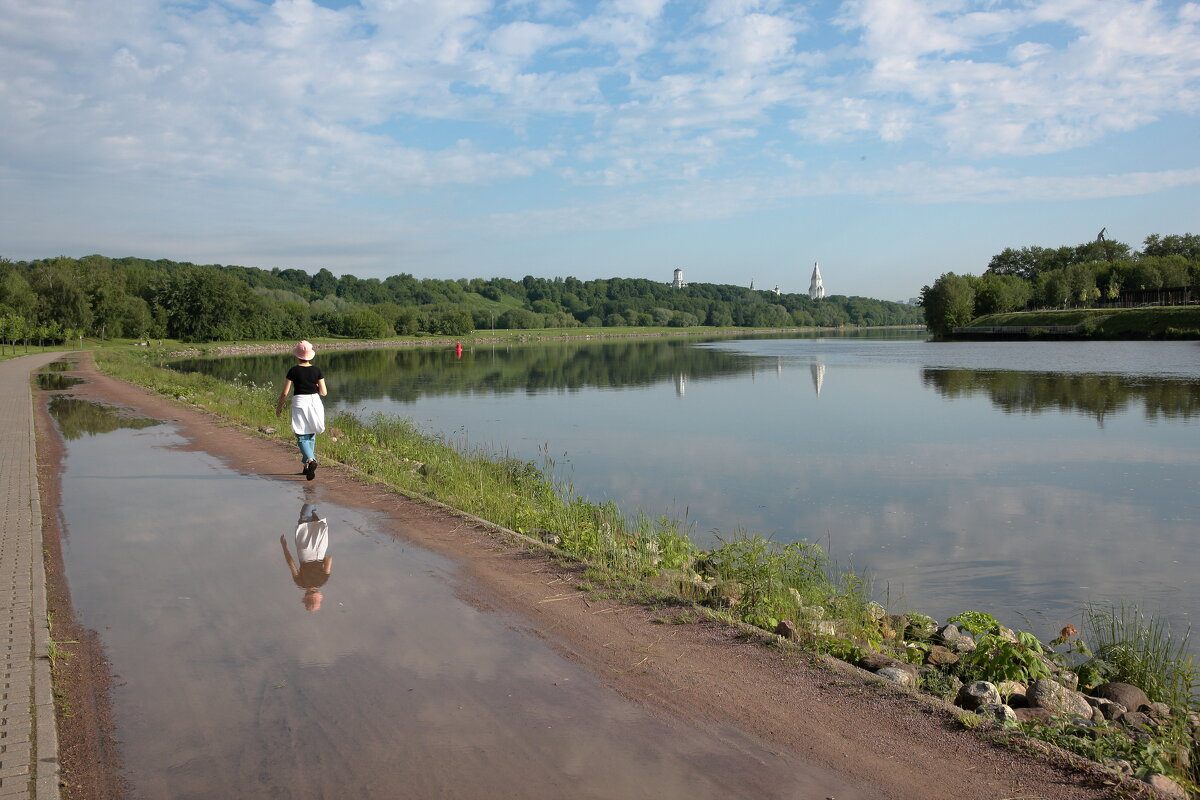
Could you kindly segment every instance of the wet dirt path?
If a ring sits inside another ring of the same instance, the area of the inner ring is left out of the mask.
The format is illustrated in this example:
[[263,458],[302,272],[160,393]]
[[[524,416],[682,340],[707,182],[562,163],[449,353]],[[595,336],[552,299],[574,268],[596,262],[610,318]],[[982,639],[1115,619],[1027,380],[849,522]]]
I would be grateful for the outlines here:
[[[869,797],[845,779],[771,750],[732,727],[700,729],[630,702],[561,654],[522,618],[482,602],[453,561],[410,543],[388,514],[344,505],[333,489],[286,474],[248,474],[197,448],[172,421],[136,429],[83,419],[90,409],[77,405],[56,415],[67,434],[61,477],[62,554],[79,621],[98,632],[118,679],[110,700],[131,797],[519,797],[536,798]],[[283,549],[297,562],[296,531],[302,518],[308,528],[325,523],[330,566],[293,577]]]

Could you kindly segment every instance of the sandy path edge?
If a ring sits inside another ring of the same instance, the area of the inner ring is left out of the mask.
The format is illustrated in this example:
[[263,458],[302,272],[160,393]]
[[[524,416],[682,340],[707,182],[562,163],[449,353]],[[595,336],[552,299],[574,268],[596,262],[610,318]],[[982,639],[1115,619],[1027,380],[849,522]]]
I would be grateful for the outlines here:
[[[739,629],[714,623],[662,624],[658,620],[676,612],[593,600],[577,590],[579,571],[472,521],[391,491],[335,464],[324,463],[316,483],[329,501],[384,512],[396,522],[397,535],[456,560],[469,578],[464,592],[475,605],[501,607],[528,620],[530,631],[546,639],[565,656],[588,667],[616,691],[651,710],[715,732],[732,725],[770,748],[830,768],[886,798],[1043,798],[1050,800],[1157,794],[1138,781],[1117,786],[1096,765],[1033,741],[1000,746],[1001,734],[963,730],[950,707],[925,696],[900,689],[850,665],[785,647],[766,646],[769,636],[748,637]],[[90,381],[69,394],[132,408],[143,414],[173,421],[195,449],[211,453],[242,473],[275,475],[295,469],[296,456],[291,442],[266,437],[96,372],[90,356],[83,357],[76,372]],[[94,714],[70,737],[97,792],[80,786],[81,773],[66,770],[76,785],[65,795],[71,798],[111,798],[123,796],[117,749],[107,714],[107,674],[98,637],[74,627],[85,669],[66,678]],[[58,493],[43,495],[57,545]],[[60,551],[56,567],[48,556],[47,567],[65,593]],[[56,478],[57,462],[46,461],[44,480]],[[44,442],[58,436],[51,423],[39,446]],[[60,719],[60,730],[73,727],[71,719]]]

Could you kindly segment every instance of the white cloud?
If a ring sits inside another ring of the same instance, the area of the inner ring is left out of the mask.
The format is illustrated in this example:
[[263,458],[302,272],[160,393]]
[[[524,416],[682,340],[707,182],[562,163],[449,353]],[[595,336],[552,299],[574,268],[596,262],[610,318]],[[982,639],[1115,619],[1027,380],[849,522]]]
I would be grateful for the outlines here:
[[[955,152],[987,155],[1053,153],[1092,143],[1107,133],[1129,130],[1173,112],[1195,113],[1200,107],[1196,89],[1200,76],[1200,35],[1193,24],[1175,24],[1157,4],[1130,0],[1093,0],[1065,3],[1034,3],[1022,8],[986,12],[969,10],[973,3],[962,0],[925,3],[914,0],[859,0],[848,4],[840,23],[862,34],[861,54],[870,66],[861,100],[872,105],[900,99],[916,103],[931,124],[911,128],[928,136],[939,130],[942,141]],[[1062,44],[1020,38],[1023,32],[1048,23],[1058,27]],[[989,59],[986,47],[1011,40],[1008,63]]]
[[[522,206],[563,206],[520,219],[523,225],[550,219],[599,230],[679,215],[708,219],[820,193],[933,201],[946,196],[978,201],[1126,196],[1195,183],[1190,153],[1174,171],[1123,165],[1123,173],[1048,178],[1046,155],[1084,149],[1116,134],[1200,111],[1200,5],[1121,0],[846,0],[834,18],[783,0],[713,0],[704,4],[668,4],[663,0],[611,0],[590,5],[554,0],[367,0],[334,10],[307,0],[170,3],[165,0],[0,0],[0,174],[10,192],[133,191],[187,192],[213,203],[250,191],[263,192],[281,206],[322,200],[334,207],[363,195],[394,207],[465,187],[552,185],[553,200],[523,197]],[[872,172],[844,166],[869,151]]]

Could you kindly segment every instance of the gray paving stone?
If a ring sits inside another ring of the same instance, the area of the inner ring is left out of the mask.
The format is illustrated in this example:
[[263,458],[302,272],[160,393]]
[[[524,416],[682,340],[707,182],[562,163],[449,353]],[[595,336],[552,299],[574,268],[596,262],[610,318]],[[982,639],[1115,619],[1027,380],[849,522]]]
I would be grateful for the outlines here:
[[[37,655],[49,638],[45,614],[45,576],[42,560],[41,509],[36,477],[36,449],[30,373],[62,355],[53,353],[25,356],[0,362],[0,462],[5,466],[0,478],[0,595],[0,684],[3,688],[0,721],[0,799],[49,800],[59,799],[57,737],[53,719],[34,720],[34,707],[52,708],[48,660]],[[36,749],[33,743],[36,725]]]

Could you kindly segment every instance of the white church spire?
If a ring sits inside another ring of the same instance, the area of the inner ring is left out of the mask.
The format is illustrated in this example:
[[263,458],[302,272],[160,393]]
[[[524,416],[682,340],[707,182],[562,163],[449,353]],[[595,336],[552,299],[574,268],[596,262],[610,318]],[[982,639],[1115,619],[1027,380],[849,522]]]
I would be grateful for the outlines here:
[[814,300],[822,298],[826,295],[822,282],[822,277],[820,272],[818,263],[814,261],[814,267],[810,283],[809,292],[810,298]]

